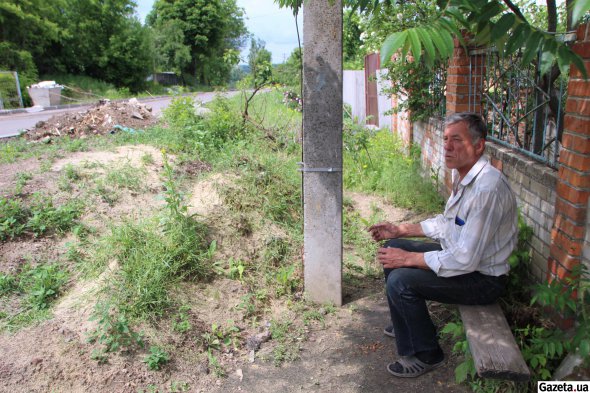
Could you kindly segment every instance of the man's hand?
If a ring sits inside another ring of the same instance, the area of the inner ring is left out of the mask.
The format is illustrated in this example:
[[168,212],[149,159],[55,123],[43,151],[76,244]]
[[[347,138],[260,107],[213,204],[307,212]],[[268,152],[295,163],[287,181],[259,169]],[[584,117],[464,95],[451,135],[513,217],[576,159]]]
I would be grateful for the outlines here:
[[428,265],[425,264],[423,253],[418,253],[410,252],[397,248],[379,248],[377,252],[377,260],[382,264],[384,268],[393,269],[404,267],[411,267],[416,268],[429,269]]
[[375,241],[379,241],[387,239],[392,239],[397,238],[403,236],[403,234],[399,226],[392,224],[388,222],[382,222],[374,225],[368,228],[368,232],[370,233],[372,237]]

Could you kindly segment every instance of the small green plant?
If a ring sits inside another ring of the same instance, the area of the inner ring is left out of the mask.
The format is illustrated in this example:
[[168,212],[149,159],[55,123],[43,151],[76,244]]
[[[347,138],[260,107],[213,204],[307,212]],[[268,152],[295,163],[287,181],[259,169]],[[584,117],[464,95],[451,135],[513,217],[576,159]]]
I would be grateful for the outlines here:
[[201,335],[203,341],[203,345],[209,350],[213,349],[220,350],[222,346],[227,348],[231,347],[236,348],[240,345],[237,334],[241,331],[233,323],[233,321],[228,321],[229,327],[226,328],[213,322],[210,332],[206,332]]
[[188,311],[190,311],[190,307],[186,306],[181,306],[178,312],[173,320],[173,330],[180,333],[185,333],[189,331],[192,327],[192,326],[189,320],[189,316]]
[[300,284],[300,279],[295,277],[294,273],[296,267],[294,264],[289,266],[283,266],[277,269],[274,277],[276,283],[276,287],[275,291],[277,296],[288,295],[294,293]]
[[136,168],[128,162],[117,166],[108,171],[105,176],[105,183],[107,186],[119,189],[127,189],[133,191],[140,191],[143,184],[142,178],[146,173],[144,168]]
[[300,346],[300,340],[303,336],[302,330],[293,328],[293,322],[289,320],[278,321],[276,320],[271,320],[270,331],[272,340],[277,342],[273,350],[273,362],[275,366],[280,366],[283,362],[296,360],[299,358]]
[[188,382],[178,381],[171,381],[170,386],[170,393],[188,392],[190,389],[190,385]]
[[27,208],[24,207],[20,199],[10,199],[0,198],[0,240],[12,239],[23,233],[26,227],[26,222],[30,213]]
[[226,375],[225,371],[219,362],[219,361],[212,352],[210,348],[207,352],[209,367],[213,372],[216,377],[223,377]]
[[235,309],[244,311],[244,315],[247,319],[247,317],[255,315],[257,310],[256,303],[256,298],[254,294],[250,293],[243,295],[240,299],[240,303],[234,307]]
[[131,329],[128,319],[123,314],[117,314],[116,310],[112,310],[110,306],[104,303],[98,303],[90,320],[97,321],[98,325],[96,329],[89,334],[88,341],[91,343],[97,343],[103,346],[93,352],[94,359],[100,362],[106,361],[107,353],[123,350],[129,350],[137,346],[144,347],[142,336]]
[[147,166],[148,165],[153,165],[155,161],[153,157],[150,153],[146,153],[142,155],[141,160],[142,164]]
[[325,325],[325,319],[323,314],[318,310],[308,310],[303,313],[303,320],[305,325],[309,325],[312,321],[316,321],[321,323],[322,327],[326,326]]
[[119,200],[120,196],[119,192],[114,188],[108,185],[107,184],[104,179],[97,179],[95,182],[94,192],[106,203],[110,206],[114,206],[117,201]]
[[62,205],[56,207],[50,199],[46,200],[46,197],[36,193],[33,203],[30,208],[30,216],[26,225],[26,229],[32,232],[36,237],[50,231],[61,233],[73,227],[76,223],[83,210],[83,206],[81,202],[77,200],[71,200]]
[[27,183],[27,182],[33,178],[32,174],[29,172],[20,172],[16,174],[15,179],[16,183],[15,188],[15,194],[20,194]]
[[33,268],[29,268],[21,273],[19,281],[19,288],[25,294],[26,302],[32,307],[37,310],[48,308],[52,301],[59,296],[68,280],[69,272],[63,267],[55,263],[53,264],[41,264]]
[[151,346],[149,349],[150,354],[145,357],[143,361],[147,365],[150,370],[159,370],[166,364],[167,364],[170,359],[169,354],[161,348],[157,346]]
[[243,274],[245,270],[244,263],[240,260],[236,260],[230,257],[230,258],[227,262],[228,266],[226,270],[223,266],[223,261],[219,261],[214,264],[216,271],[220,274],[226,275],[228,278],[241,281],[243,280]]
[[0,274],[0,296],[1,296],[9,294],[17,289],[17,281],[13,275],[5,274]]

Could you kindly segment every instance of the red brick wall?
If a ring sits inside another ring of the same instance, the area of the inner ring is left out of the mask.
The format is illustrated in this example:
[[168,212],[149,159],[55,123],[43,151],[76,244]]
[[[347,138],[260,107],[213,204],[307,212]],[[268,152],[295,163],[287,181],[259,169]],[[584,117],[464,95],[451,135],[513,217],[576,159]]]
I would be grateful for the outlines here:
[[[588,199],[590,192],[590,80],[585,80],[579,70],[572,65],[570,71],[562,147],[559,162],[560,166],[557,187],[556,210],[551,235],[551,242],[550,255],[548,262],[548,280],[557,277],[562,278],[571,274],[573,268],[581,263],[586,232]],[[577,40],[573,47],[574,51],[582,57],[588,74],[590,75],[590,25],[583,25],[577,29]]]
[[470,69],[485,67],[485,56],[480,56],[470,57],[469,53],[461,45],[455,38],[453,56],[450,60],[447,72],[446,107],[446,114],[449,115],[453,113],[466,112],[472,112],[481,113],[481,102],[482,80],[481,75],[485,75],[485,72],[478,72],[479,77],[470,74]]

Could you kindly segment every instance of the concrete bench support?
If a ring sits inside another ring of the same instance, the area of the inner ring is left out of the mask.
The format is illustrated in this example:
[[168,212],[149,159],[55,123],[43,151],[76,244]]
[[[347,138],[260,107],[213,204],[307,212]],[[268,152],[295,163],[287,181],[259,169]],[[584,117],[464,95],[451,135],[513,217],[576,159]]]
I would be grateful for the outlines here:
[[483,378],[505,379],[515,381],[528,381],[530,377],[530,372],[523,358],[519,348],[513,336],[502,310],[498,304],[481,306],[460,305],[459,309],[466,333],[470,349],[478,375]]

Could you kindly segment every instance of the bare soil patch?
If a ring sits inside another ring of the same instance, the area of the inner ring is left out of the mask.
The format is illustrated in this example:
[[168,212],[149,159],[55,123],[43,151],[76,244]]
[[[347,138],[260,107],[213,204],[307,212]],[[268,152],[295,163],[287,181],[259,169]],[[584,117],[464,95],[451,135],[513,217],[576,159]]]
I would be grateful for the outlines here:
[[[190,309],[187,314],[191,329],[181,335],[165,323],[141,326],[148,344],[156,343],[171,351],[171,361],[159,371],[150,371],[143,361],[148,349],[139,349],[111,354],[104,365],[90,359],[94,346],[87,342],[88,333],[95,327],[95,321],[89,321],[97,292],[109,275],[109,269],[98,278],[85,280],[80,277],[72,277],[68,290],[52,308],[50,318],[14,333],[4,332],[0,335],[0,392],[277,392],[315,391],[320,392],[463,392],[465,388],[454,384],[453,370],[458,360],[451,357],[447,365],[417,380],[398,380],[388,374],[384,367],[395,358],[395,342],[381,333],[388,316],[381,278],[367,278],[359,287],[348,286],[345,296],[351,300],[341,308],[331,311],[319,307],[321,318],[302,325],[303,311],[286,302],[273,302],[257,325],[244,317],[244,310],[237,306],[248,290],[241,281],[219,277],[209,282],[180,285],[177,294]],[[57,197],[73,196],[87,199],[88,210],[81,220],[101,233],[108,230],[108,225],[124,218],[140,219],[161,208],[161,154],[151,146],[125,146],[114,151],[74,153],[52,163],[50,171],[41,171],[37,160],[27,160],[14,164],[0,166],[0,185],[5,195],[13,195],[16,174],[25,169],[34,175],[23,189],[25,195],[36,190],[50,190]],[[191,214],[197,214],[211,226],[211,235],[219,244],[216,259],[225,260],[230,256],[245,257],[265,247],[264,241],[270,236],[286,236],[277,228],[248,227],[248,217],[235,221],[226,214],[219,189],[235,180],[229,175],[194,176],[187,190]],[[57,260],[63,257],[72,238],[55,235],[41,238],[25,237],[0,243],[0,272],[11,272],[31,260]],[[122,163],[144,171],[144,181],[138,190],[120,189],[117,201],[111,205],[91,191],[92,181]],[[300,359],[274,366],[271,355],[278,344],[269,338],[268,326],[273,317],[299,322],[300,329],[295,332]],[[217,376],[201,343],[203,334],[210,331],[213,324],[238,327],[237,337],[242,344],[225,350],[216,356],[227,376]],[[416,221],[420,218],[408,211],[389,206],[383,199],[351,192],[354,208],[367,219],[377,212],[390,221]],[[58,183],[66,168],[75,167],[83,177],[70,190],[62,191]],[[194,163],[184,172],[193,175],[208,171],[206,164]],[[448,316],[446,309],[433,304],[433,313],[442,321]],[[0,308],[9,309],[11,305],[3,304]],[[150,154],[153,160],[141,159]]]

